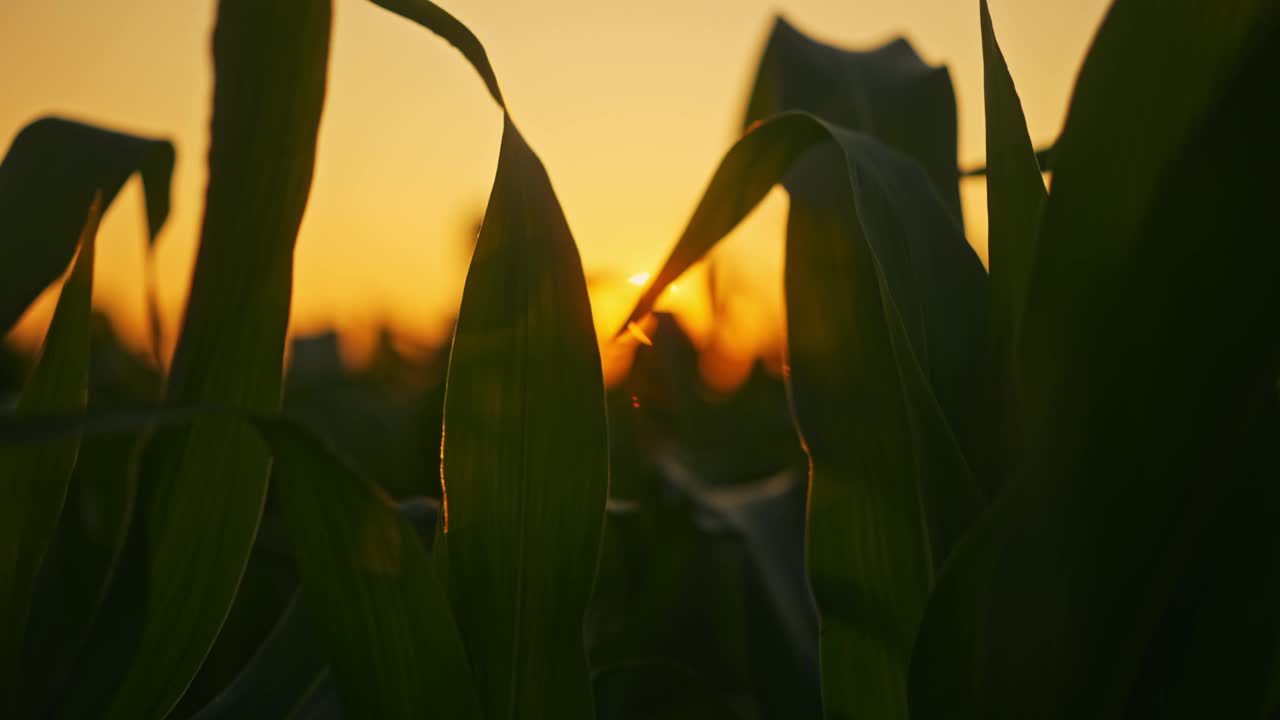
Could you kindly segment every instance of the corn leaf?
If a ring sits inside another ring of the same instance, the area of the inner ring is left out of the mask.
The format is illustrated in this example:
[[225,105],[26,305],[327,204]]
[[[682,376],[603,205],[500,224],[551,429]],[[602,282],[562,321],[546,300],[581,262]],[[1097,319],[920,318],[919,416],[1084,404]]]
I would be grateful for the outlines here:
[[994,342],[1004,353],[1018,321],[1034,254],[1040,215],[1047,195],[1018,95],[994,32],[987,0],[980,0],[981,33],[983,45],[987,162],[987,197],[989,224],[989,258]]
[[[908,654],[936,567],[978,511],[980,500],[959,447],[931,389],[935,386],[919,360],[929,337],[928,353],[943,360],[943,347],[965,354],[983,342],[980,329],[983,270],[918,165],[876,141],[802,113],[783,113],[748,132],[726,155],[677,245],[632,314],[632,321],[646,313],[662,289],[711,248],[784,176],[795,180],[787,242],[786,288],[790,385],[797,422],[811,460],[807,556],[810,582],[820,614],[824,709],[829,717],[905,715]],[[938,262],[964,251],[968,265]]]
[[[595,713],[582,629],[599,556],[608,480],[608,445],[602,373],[583,272],[574,242],[545,169],[507,114],[495,182],[466,281],[450,359],[445,402],[443,451],[444,521],[440,562],[486,716],[590,718]],[[405,0],[380,0],[379,4],[421,24],[459,48],[481,76],[495,101],[506,109],[485,52],[471,32],[431,2]]]
[[[4,476],[0,488],[0,610],[0,696],[14,717],[29,712],[29,688],[18,686],[21,657],[35,579],[55,533],[79,448],[79,436],[74,436],[24,447],[7,447],[0,451],[0,470]],[[78,257],[63,287],[39,357],[17,400],[16,415],[83,410],[87,396],[91,305],[95,240],[102,209],[101,194],[92,199],[80,236]]]
[[[215,78],[209,180],[202,237],[184,322],[166,389],[166,401],[173,405],[210,403],[269,412],[279,406],[285,331],[289,314],[293,247],[308,194],[325,83],[330,17],[328,0],[293,0],[265,5],[244,0],[221,1],[213,41]],[[266,493],[268,454],[252,428],[233,418],[198,418],[191,427],[157,433],[147,453],[142,485],[148,566],[142,628],[133,657],[104,717],[113,718],[161,718],[174,706],[203,662],[231,607],[256,533]]]
[[[37,581],[28,625],[23,660],[23,684],[51,699],[64,695],[70,674],[93,624],[101,618],[100,612],[115,575],[132,522],[137,492],[137,477],[134,460],[140,437],[137,433],[85,433],[81,435],[80,446],[57,531]],[[99,402],[104,393],[97,387],[91,402]],[[92,366],[98,366],[101,356],[94,354]]]
[[6,333],[39,293],[63,273],[75,253],[84,211],[98,191],[102,192],[104,213],[128,178],[136,172],[142,178],[150,240],[153,244],[168,216],[171,178],[175,159],[174,147],[167,141],[129,135],[57,117],[45,117],[30,123],[16,136],[0,167],[0,335]]
[[479,718],[479,705],[463,645],[452,619],[447,597],[411,524],[377,486],[359,478],[315,437],[289,422],[260,420],[256,423],[272,448],[274,484],[295,545],[304,594],[304,603],[329,652],[332,671],[346,713],[353,717],[405,718],[435,715],[452,718]]
[[598,716],[618,720],[637,720],[660,717],[672,720],[734,720],[742,716],[704,680],[686,668],[672,662],[650,661],[615,665],[597,671],[594,679]]
[[[224,719],[267,720],[296,717],[298,711],[307,701],[326,672],[326,655],[316,635],[315,625],[307,616],[300,593],[296,594],[258,650],[229,686],[210,703],[193,716],[193,720],[220,720]],[[350,622],[350,618],[343,618],[342,623]]]
[[[1274,232],[1267,168],[1276,160],[1267,110],[1277,102],[1274,75],[1280,65],[1280,20],[1274,2],[1151,2],[1121,0],[1111,9],[1085,61],[1055,156],[1055,178],[1042,223],[1016,343],[1015,380],[1025,443],[1008,464],[1021,470],[1010,486],[1016,507],[995,561],[986,620],[981,716],[986,717],[1098,717],[1142,707],[1146,658],[1187,626],[1172,622],[1197,570],[1196,547],[1215,546],[1213,512],[1247,525],[1261,520],[1249,504],[1275,502],[1252,491],[1258,472],[1236,472],[1232,438],[1255,432],[1249,407],[1273,402],[1280,334],[1273,312],[1280,306],[1280,244],[1265,240]],[[1224,642],[1236,651],[1203,658],[1235,670],[1178,675],[1191,683],[1178,694],[1260,707],[1266,677],[1246,671],[1243,659],[1275,648],[1274,613],[1262,614],[1255,602],[1223,598],[1198,632],[1236,627],[1235,611],[1256,621],[1256,629]],[[1270,546],[1229,549],[1256,555],[1253,573],[1271,565]]]
[[927,65],[905,38],[898,38],[870,51],[849,51],[812,39],[780,17],[775,22],[755,76],[743,123],[744,129],[777,113],[794,110],[809,112],[833,124],[868,134],[918,162],[926,170],[945,206],[957,219],[961,217],[957,163],[958,130],[956,100],[947,68]]

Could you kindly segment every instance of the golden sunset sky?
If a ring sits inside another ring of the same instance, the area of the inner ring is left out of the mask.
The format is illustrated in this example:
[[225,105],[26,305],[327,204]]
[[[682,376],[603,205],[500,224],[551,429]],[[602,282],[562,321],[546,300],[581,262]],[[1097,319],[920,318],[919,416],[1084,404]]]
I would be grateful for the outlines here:
[[[929,62],[949,65],[959,101],[961,165],[983,163],[982,65],[977,0],[658,0],[640,3],[605,0],[446,0],[442,5],[471,27],[487,48],[514,115],[547,166],[591,277],[598,325],[613,328],[639,290],[625,278],[656,269],[681,229],[713,170],[736,136],[752,73],[775,14],[781,13],[806,33],[843,46],[867,48],[904,33]],[[344,332],[346,351],[356,358],[378,322],[427,341],[441,340],[458,302],[466,266],[467,240],[483,210],[496,165],[502,118],[469,66],[445,41],[363,0],[336,0],[329,80],[314,186],[298,242],[292,327],[298,333],[334,326]],[[193,261],[203,203],[212,75],[208,49],[214,0],[4,1],[0,13],[0,141],[6,146],[22,126],[41,114],[59,114],[141,134],[171,138],[178,150],[172,215],[157,249],[161,302],[170,341],[176,332]],[[1107,4],[1104,0],[990,0],[996,29],[1021,94],[1034,142],[1046,146],[1058,134],[1080,60]],[[728,286],[749,299],[730,330],[741,349],[767,344],[778,332],[785,197],[778,190],[717,252],[717,271]],[[134,344],[143,345],[142,251],[144,240],[140,187],[135,178],[112,206],[101,229],[95,298]],[[696,328],[706,325],[704,284],[693,276],[668,300]],[[971,242],[985,255],[985,208],[981,181],[965,181],[965,211]],[[51,307],[48,292],[11,339],[28,346],[41,338]]]

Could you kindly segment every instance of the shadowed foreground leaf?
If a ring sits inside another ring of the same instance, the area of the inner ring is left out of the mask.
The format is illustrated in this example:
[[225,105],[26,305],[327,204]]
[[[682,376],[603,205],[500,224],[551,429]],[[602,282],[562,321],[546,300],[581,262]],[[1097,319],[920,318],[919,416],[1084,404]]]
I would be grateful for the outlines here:
[[[264,4],[243,0],[221,0],[213,40],[215,78],[206,212],[187,310],[166,389],[166,402],[172,405],[212,403],[254,411],[272,411],[279,407],[284,343],[291,294],[293,248],[309,190],[326,75],[330,19],[329,0],[293,0]],[[104,718],[159,718],[168,713],[186,690],[207,655],[231,608],[256,534],[266,494],[269,455],[252,427],[226,417],[201,417],[189,427],[157,433],[144,458],[139,511],[147,552],[145,596],[124,605],[144,614],[131,662],[121,664],[119,645],[96,647],[86,677],[90,683],[115,690]],[[84,715],[101,715],[100,702],[87,690],[78,702]]]
[[293,599],[253,657],[232,683],[210,703],[194,716],[192,720],[274,720],[294,717],[320,682],[326,670],[326,655],[316,633],[316,625],[308,617],[299,592]]
[[[678,243],[631,315],[633,321],[645,315],[660,292],[720,239],[783,177],[799,178],[788,226],[786,278],[790,383],[797,421],[812,462],[808,526],[808,573],[820,615],[824,708],[829,717],[906,716],[906,662],[935,570],[982,504],[949,424],[933,394],[937,386],[961,382],[944,349],[971,355],[981,348],[982,269],[921,170],[909,160],[864,135],[837,128],[807,114],[785,113],[755,127],[727,153]],[[957,256],[969,264],[938,263]],[[937,358],[927,367],[919,358]]]
[[260,420],[256,423],[272,449],[275,487],[295,545],[307,612],[328,648],[333,676],[348,717],[404,718],[433,716],[462,719],[482,717],[464,650],[445,595],[414,529],[376,485],[361,479],[311,434],[286,421]]
[[[1010,478],[1005,536],[952,569],[992,577],[985,608],[930,605],[928,623],[950,636],[980,636],[977,649],[956,659],[975,663],[976,688],[961,687],[961,696],[931,699],[932,717],[1057,718],[1140,716],[1242,717],[1259,714],[1266,689],[1265,658],[1276,648],[1277,549],[1263,518],[1280,513],[1264,456],[1252,456],[1246,439],[1263,429],[1277,376],[1280,244],[1275,243],[1271,184],[1265,173],[1278,159],[1268,112],[1277,102],[1274,78],[1280,67],[1280,12],[1266,0],[1149,2],[1122,0],[1111,9],[1085,61],[1055,156],[1055,176],[1041,226],[1016,345],[1015,381],[1024,443],[1005,463],[1018,471]],[[921,676],[918,692],[937,692],[930,679]],[[978,630],[944,626],[977,622]]]
[[[18,687],[19,667],[35,578],[56,530],[80,443],[78,435],[25,447],[0,448],[0,595],[0,703],[15,717],[32,711],[26,706],[36,688]],[[36,365],[18,397],[16,415],[82,410],[86,404],[89,361],[90,319],[96,234],[102,211],[101,193],[93,199],[81,231],[77,259],[63,287]]]
[[649,662],[613,665],[595,673],[594,682],[599,717],[623,720],[660,717],[670,720],[736,720],[740,716],[717,693],[714,688],[689,670],[673,663],[655,661]]
[[136,172],[142,177],[150,242],[154,242],[169,214],[170,183],[176,155],[170,142],[125,134],[61,118],[44,117],[26,126],[15,138],[0,167],[0,336],[6,333],[39,293],[63,273],[76,251],[84,210],[101,190],[104,214],[127,179]]
[[[543,165],[506,115],[495,182],[465,284],[450,360],[445,401],[443,452],[444,518],[440,564],[487,717],[588,718],[595,714],[582,628],[595,577],[608,486],[609,460],[603,380],[589,301],[578,252]],[[471,32],[429,1],[383,0],[378,3],[427,27],[460,49],[482,77],[496,103],[504,104],[484,50]]]

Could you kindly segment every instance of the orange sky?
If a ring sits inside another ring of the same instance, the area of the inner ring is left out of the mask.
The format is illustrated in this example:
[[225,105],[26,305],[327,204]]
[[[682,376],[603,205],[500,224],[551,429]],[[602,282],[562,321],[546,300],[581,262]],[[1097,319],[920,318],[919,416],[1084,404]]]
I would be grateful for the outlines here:
[[[642,4],[603,0],[447,0],[442,4],[473,29],[487,47],[513,113],[550,172],[590,275],[600,278],[593,290],[598,325],[613,328],[639,290],[625,278],[657,269],[721,156],[735,137],[755,63],[775,12],[821,39],[852,47],[874,45],[904,33],[928,61],[949,64],[959,100],[961,165],[981,164],[983,156],[982,69],[976,0],[653,0]],[[346,348],[356,357],[374,324],[384,319],[411,335],[439,339],[457,304],[465,269],[465,239],[482,213],[495,168],[502,118],[470,68],[445,42],[363,0],[336,0],[327,104],[321,128],[316,175],[296,254],[293,329],[302,332],[335,325],[347,335]],[[6,145],[24,124],[49,112],[174,140],[178,151],[172,214],[157,251],[162,308],[170,340],[177,328],[197,240],[204,187],[211,74],[208,47],[214,0],[53,0],[3,3],[0,27],[0,143]],[[1079,61],[1106,6],[1105,0],[990,0],[996,28],[1024,103],[1033,140],[1045,145],[1057,135]],[[768,343],[778,326],[785,197],[777,190],[718,253],[731,284],[750,297],[725,331],[744,349]],[[141,344],[143,212],[136,178],[117,199],[101,226],[95,299],[135,342]],[[966,181],[964,191],[970,242],[985,249],[985,212],[981,181]],[[689,277],[669,300],[696,325],[706,323],[704,284]],[[47,295],[14,332],[16,341],[29,345],[41,337],[52,305]]]

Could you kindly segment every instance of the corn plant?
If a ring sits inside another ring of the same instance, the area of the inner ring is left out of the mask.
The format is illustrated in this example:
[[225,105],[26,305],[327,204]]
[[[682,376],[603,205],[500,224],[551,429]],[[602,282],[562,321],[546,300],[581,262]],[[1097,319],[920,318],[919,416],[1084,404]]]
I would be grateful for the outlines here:
[[[1117,0],[1092,42],[1053,152],[1036,153],[986,3],[978,2],[985,71],[990,272],[965,239],[959,196],[955,97],[946,69],[928,66],[904,39],[856,53],[823,44],[779,19],[760,62],[739,138],[727,152],[674,247],[626,322],[641,322],[665,288],[710,251],[778,183],[791,199],[786,233],[787,405],[808,468],[726,488],[703,482],[680,449],[607,403],[584,270],[546,169],[519,130],[481,43],[465,26],[428,0],[374,0],[457,47],[505,115],[497,172],[463,291],[442,397],[440,501],[393,497],[305,421],[281,412],[293,249],[308,197],[324,97],[331,11],[326,0],[220,0],[213,42],[215,76],[208,184],[199,253],[172,368],[155,383],[162,404],[104,402],[91,374],[91,287],[97,222],[129,175],[142,175],[151,245],[167,218],[173,145],[62,119],[39,119],[16,137],[0,171],[0,326],[6,329],[70,265],[44,344],[10,414],[0,418],[0,692],[6,717],[110,718],[377,717],[517,718],[660,717],[1274,717],[1280,710],[1280,486],[1280,284],[1280,248],[1269,218],[1270,116],[1280,64],[1280,10],[1265,0]],[[678,625],[715,636],[711,654],[666,637]]]

